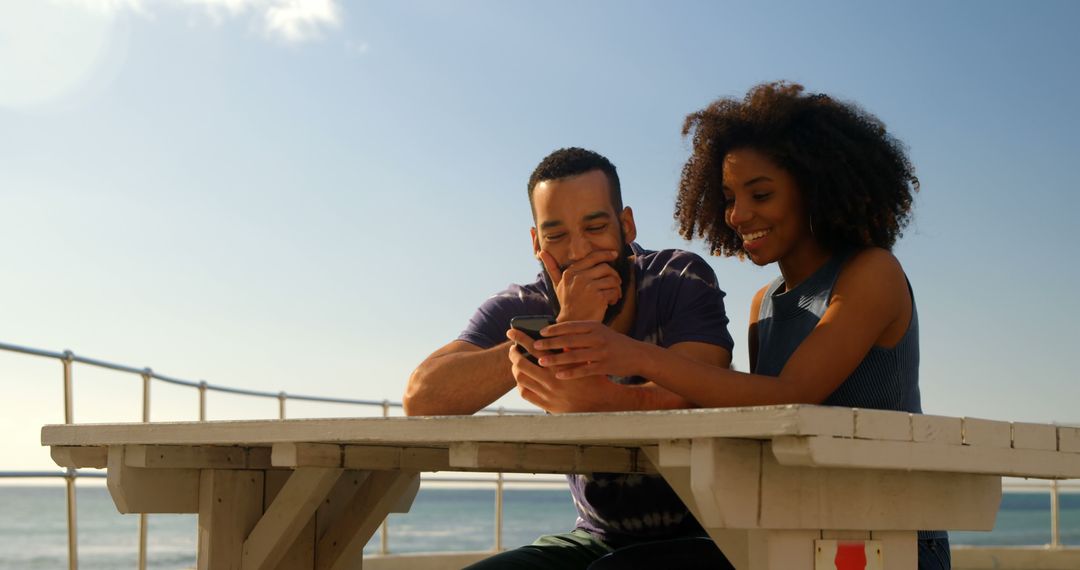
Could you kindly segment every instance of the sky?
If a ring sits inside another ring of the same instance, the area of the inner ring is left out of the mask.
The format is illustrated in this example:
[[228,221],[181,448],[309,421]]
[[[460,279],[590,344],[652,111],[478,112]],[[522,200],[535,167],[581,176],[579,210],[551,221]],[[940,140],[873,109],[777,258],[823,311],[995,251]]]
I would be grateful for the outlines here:
[[[0,15],[0,342],[84,355],[223,386],[398,402],[411,371],[427,354],[456,337],[478,304],[510,283],[532,281],[539,268],[531,254],[526,180],[541,158],[558,147],[584,145],[615,162],[644,247],[705,250],[678,237],[673,218],[674,193],[689,145],[679,134],[684,117],[719,97],[740,97],[757,83],[784,79],[858,104],[880,118],[907,145],[921,183],[912,224],[894,249],[914,288],[921,326],[921,389],[926,413],[1036,422],[1080,423],[1080,384],[1070,360],[1080,309],[1067,287],[1079,281],[1073,219],[1080,203],[1072,168],[1080,155],[1076,24],[1080,9],[1076,2],[589,2],[254,0],[2,0]],[[1,352],[0,470],[53,468],[46,451],[37,447],[40,425],[63,422],[61,366],[54,360]],[[75,366],[76,422],[139,421],[140,378]],[[709,257],[728,302],[736,368],[747,370],[746,329],[750,296],[778,273],[736,259]],[[151,418],[164,421],[197,419],[195,391],[154,383]],[[277,402],[210,394],[209,419],[276,417]],[[377,409],[289,404],[290,417],[372,415]],[[513,408],[530,407],[513,393],[498,403]]]

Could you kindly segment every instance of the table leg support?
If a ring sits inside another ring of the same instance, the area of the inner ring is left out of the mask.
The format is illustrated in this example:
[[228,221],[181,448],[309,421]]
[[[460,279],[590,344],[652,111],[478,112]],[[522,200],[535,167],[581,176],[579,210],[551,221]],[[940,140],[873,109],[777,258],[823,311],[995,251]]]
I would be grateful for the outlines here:
[[200,472],[198,524],[198,570],[240,570],[242,562],[243,543],[262,515],[263,509],[264,475],[263,471],[243,470],[225,470],[207,469]]
[[407,509],[418,488],[419,473],[414,471],[373,471],[364,481],[338,519],[318,541],[316,553],[316,569],[321,570],[358,570],[362,568],[363,548],[387,514]]
[[[243,547],[243,570],[275,570],[283,558],[301,538],[308,539],[314,536],[314,514],[344,471],[338,468],[302,467],[295,470],[266,508],[264,513],[245,541]],[[314,554],[309,541],[309,552]]]

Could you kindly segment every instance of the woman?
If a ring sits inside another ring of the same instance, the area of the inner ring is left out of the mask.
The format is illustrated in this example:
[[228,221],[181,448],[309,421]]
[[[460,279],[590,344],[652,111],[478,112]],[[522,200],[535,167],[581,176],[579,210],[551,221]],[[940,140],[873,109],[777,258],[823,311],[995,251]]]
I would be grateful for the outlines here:
[[[596,374],[643,377],[703,407],[745,406],[802,403],[921,412],[918,378],[918,321],[913,295],[901,265],[890,251],[908,220],[918,182],[904,150],[879,120],[856,106],[821,94],[807,94],[798,84],[776,83],[755,86],[742,100],[721,99],[687,118],[682,133],[692,135],[693,151],[682,173],[675,214],[683,238],[703,237],[716,255],[748,257],[757,265],[778,264],[780,277],[757,292],[752,301],[749,334],[750,374],[694,362],[662,348],[636,341],[593,322],[566,322],[547,327],[535,345],[541,366],[555,370],[557,379],[574,379]],[[919,533],[919,569],[950,568],[947,534],[941,531],[924,531]],[[530,363],[515,362],[515,373],[523,395],[531,389]]]

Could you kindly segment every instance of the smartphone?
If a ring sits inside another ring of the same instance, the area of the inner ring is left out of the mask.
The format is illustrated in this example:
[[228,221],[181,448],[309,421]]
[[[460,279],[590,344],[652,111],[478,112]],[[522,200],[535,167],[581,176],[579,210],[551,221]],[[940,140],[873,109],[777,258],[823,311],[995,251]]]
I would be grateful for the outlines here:
[[[556,322],[554,317],[547,315],[529,315],[513,317],[510,322],[511,328],[524,332],[534,340],[539,340],[543,338],[540,333],[540,330]],[[527,359],[534,364],[538,364],[538,360],[522,346],[518,344],[517,348],[520,353],[524,354]]]

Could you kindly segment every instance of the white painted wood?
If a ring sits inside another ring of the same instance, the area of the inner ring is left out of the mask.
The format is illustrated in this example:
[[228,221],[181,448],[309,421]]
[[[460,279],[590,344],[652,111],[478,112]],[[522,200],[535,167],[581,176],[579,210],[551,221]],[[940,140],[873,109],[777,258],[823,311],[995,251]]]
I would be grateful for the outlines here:
[[277,443],[272,446],[271,464],[277,467],[341,467],[343,463],[343,451],[341,445],[316,443]]
[[961,446],[963,442],[962,426],[962,418],[916,414],[912,414],[912,421],[913,441],[945,444]]
[[677,493],[697,519],[701,521],[702,517],[693,498],[690,483],[691,451],[691,442],[687,440],[672,440],[661,442],[659,446],[642,448],[642,451],[659,471],[668,483]]
[[653,465],[639,459],[640,451],[636,448],[509,443],[489,443],[467,442],[450,445],[449,461],[452,468],[466,470],[541,473],[590,473],[594,472],[649,473]]
[[918,568],[918,555],[917,532],[911,531],[876,531],[871,534],[873,539],[881,542],[884,553],[885,570],[910,570]]
[[747,529],[758,527],[759,494],[760,489],[762,442],[754,440],[694,439],[691,446],[691,461],[690,482],[692,495],[701,517],[699,521],[703,526],[710,527]]
[[199,472],[194,469],[143,469],[127,466],[125,458],[125,446],[111,446],[108,450],[107,468],[107,486],[119,513],[198,513],[199,487]]
[[912,414],[905,412],[857,409],[853,411],[855,419],[854,437],[861,439],[912,441],[913,437],[912,428]]
[[871,531],[855,530],[824,530],[821,534],[821,539],[832,540],[843,540],[847,541],[856,540],[871,540]]
[[[1000,477],[988,475],[849,469],[780,465],[774,453],[765,451],[762,463],[759,524],[761,528],[896,530],[943,529],[988,530],[992,528],[1000,501]],[[874,443],[857,440],[845,440],[863,443]],[[879,442],[898,444],[905,442]]]
[[1016,422],[1012,423],[1012,447],[1016,449],[1027,449],[1053,451],[1057,451],[1057,429],[1051,425]]
[[273,570],[311,520],[320,505],[343,472],[341,468],[302,467],[295,470],[277,496],[244,541],[242,564],[243,570]]
[[[658,446],[643,447],[642,451],[659,471],[699,522],[704,519],[691,488],[691,441],[685,440],[661,441]],[[747,532],[743,530],[734,530],[713,527],[705,529],[731,563],[738,568],[745,568],[749,563],[749,545]]]
[[450,470],[449,449],[445,448],[347,445],[344,454],[344,466],[349,469],[364,470],[404,470],[433,472]]
[[376,471],[369,476],[343,513],[341,518],[318,542],[316,557],[316,567],[320,570],[349,570],[361,567],[363,547],[392,508],[400,503],[400,495],[410,490],[419,474],[414,472],[396,471]]
[[316,515],[316,543],[324,537],[330,528],[334,527],[342,518],[353,499],[366,482],[372,471],[366,471],[346,470],[337,482],[319,508]]
[[400,456],[400,463],[397,469],[419,471],[438,471],[449,470],[449,450],[444,448],[409,447],[411,448],[402,448]]
[[[813,570],[815,554],[814,542],[820,538],[820,531],[812,530],[749,530],[750,557],[748,566],[749,570]],[[743,569],[736,566],[737,570]]]
[[132,445],[126,447],[126,461],[128,466],[146,468],[190,468],[239,469],[246,466],[246,453],[244,448],[219,446]]
[[[41,437],[64,461],[79,461],[62,447],[119,444],[187,446],[185,453],[202,453],[200,461],[212,464],[196,446],[223,446],[243,451],[243,465],[271,467],[271,445],[322,442],[337,453],[337,466],[385,467],[377,485],[362,473],[348,471],[332,489],[298,534],[318,546],[320,567],[359,564],[361,548],[386,512],[406,509],[416,488],[387,474],[410,473],[421,466],[457,470],[479,469],[483,461],[514,464],[525,471],[543,467],[561,472],[587,466],[619,471],[610,464],[625,461],[628,448],[643,447],[633,470],[649,464],[661,472],[698,518],[712,523],[707,530],[741,569],[770,558],[770,545],[801,540],[761,532],[840,533],[845,529],[884,531],[924,528],[987,528],[1000,499],[1000,474],[1039,477],[1080,477],[1080,429],[911,415],[906,426],[893,414],[811,406],[781,407],[540,416],[391,418],[75,426],[46,426]],[[163,501],[199,506],[200,481],[179,476],[183,470],[133,467],[128,464],[181,466],[179,455],[160,463],[144,453],[142,459],[110,453],[106,460],[114,501],[131,509],[162,508]],[[450,447],[475,443],[471,458],[451,466]],[[775,438],[755,462],[748,450],[759,449]],[[753,491],[755,468],[760,471],[758,491]],[[301,453],[294,453],[292,464],[302,464]],[[387,495],[372,488],[394,488]],[[797,558],[807,555],[799,545]]]
[[271,460],[272,450],[270,446],[260,446],[258,447],[249,447],[245,448],[246,454],[246,468],[249,469],[265,470],[273,468]]
[[872,441],[810,436],[812,437],[779,437],[772,442],[772,452],[781,464],[790,465],[849,468],[862,468],[987,474],[1022,477],[1053,478],[1080,478],[1080,454],[1035,450],[992,447],[958,446],[906,442]]
[[[841,437],[854,437],[854,409],[849,408],[799,405],[794,406],[795,410],[792,418],[785,418],[780,421],[787,422],[793,421],[795,425],[782,429],[783,433],[776,433],[772,435],[817,435]],[[754,437],[748,434],[734,434],[727,437]],[[751,408],[754,409],[767,410],[776,408]]]
[[464,441],[589,444],[623,446],[655,444],[660,433],[664,439],[686,439],[702,437],[767,438],[778,435],[827,435],[850,436],[853,430],[853,413],[850,409],[795,405],[787,406],[748,408],[729,408],[583,414],[315,419],[80,425],[49,425],[42,429],[42,445],[76,446],[121,444],[269,446],[278,443],[305,443],[310,442],[397,445],[445,446]]
[[[276,566],[277,570],[314,570],[315,559],[316,517],[312,516],[291,546],[281,557]],[[263,508],[264,514],[273,502],[292,474],[292,470],[274,469],[265,471]]]
[[105,468],[107,464],[108,454],[108,448],[103,446],[91,447],[75,447],[55,446],[50,449],[51,458],[58,466],[70,468]]
[[1068,427],[1058,427],[1059,450],[1063,452],[1080,453],[1080,428]]
[[832,539],[825,538],[815,541],[815,570],[834,570],[845,562],[837,559],[843,556],[842,551],[851,552],[849,548],[866,560],[863,565],[858,567],[862,570],[884,570],[884,549],[881,541],[874,541],[867,538],[853,539]]
[[396,501],[390,506],[389,513],[404,514],[410,511],[420,488],[421,481],[419,475],[413,477],[410,483],[402,489]]
[[750,534],[757,531],[738,529],[726,529],[713,527],[704,529],[731,564],[738,570],[750,567],[750,553],[751,549]]
[[262,471],[246,470],[208,470],[201,470],[198,518],[198,570],[240,570],[242,561],[242,544],[262,514],[264,475]]
[[963,418],[963,445],[977,446],[989,448],[1011,448],[1011,426],[1008,422],[1004,422],[973,418]]

